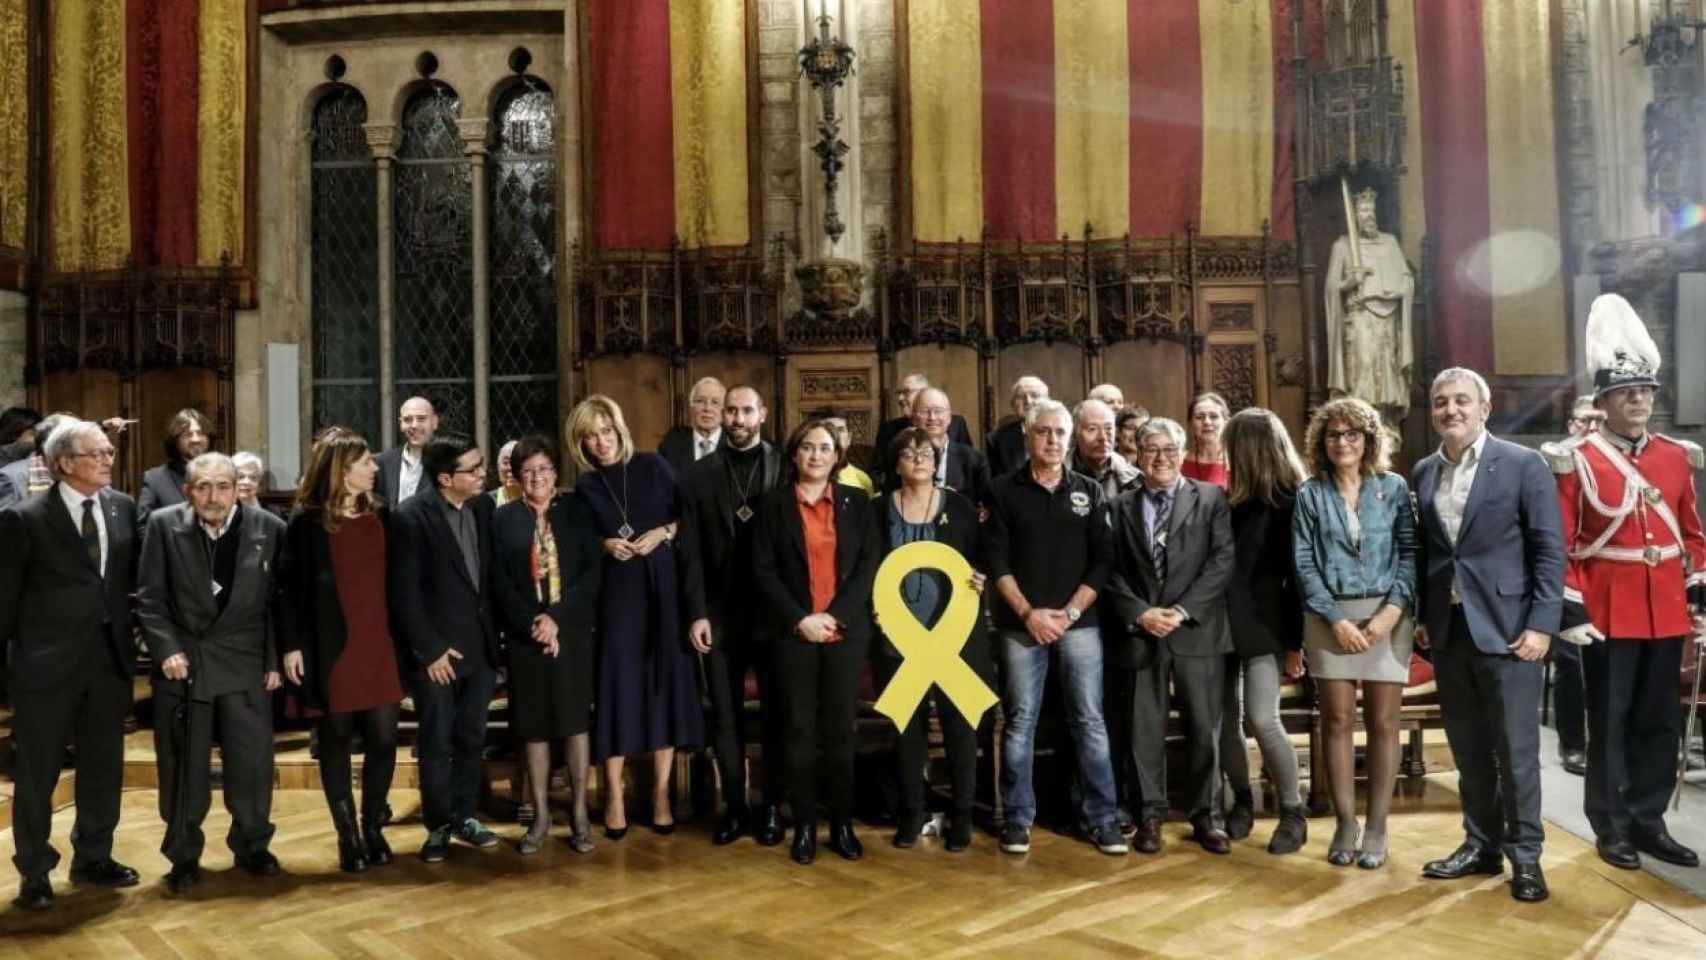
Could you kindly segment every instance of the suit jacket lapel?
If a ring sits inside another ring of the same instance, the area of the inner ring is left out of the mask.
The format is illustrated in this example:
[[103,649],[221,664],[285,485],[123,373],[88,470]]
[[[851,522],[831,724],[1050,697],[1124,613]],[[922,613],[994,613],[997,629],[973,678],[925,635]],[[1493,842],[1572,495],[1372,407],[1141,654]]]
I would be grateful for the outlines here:
[[1160,586],[1153,562],[1152,545],[1144,515],[1144,498],[1148,496],[1146,488],[1139,488],[1139,492],[1132,505],[1132,509],[1125,512],[1125,522],[1129,529],[1129,535],[1136,546],[1138,570],[1144,586],[1152,600],[1157,600]]
[[[101,574],[98,564],[89,557],[83,543],[79,525],[81,519],[73,517],[59,490],[59,484],[55,483],[47,493],[48,501],[46,505],[50,524],[55,525],[88,570],[99,578]],[[109,524],[109,560],[112,554],[112,537],[116,522]]]
[[1167,539],[1166,543],[1170,556],[1178,544],[1179,536],[1190,512],[1194,510],[1199,497],[1194,483],[1185,479],[1180,483],[1174,498],[1167,526]]
[[1462,542],[1469,530],[1475,514],[1488,495],[1491,488],[1495,482],[1494,475],[1499,457],[1493,439],[1489,436],[1483,447],[1481,460],[1477,468],[1465,506],[1458,534],[1458,543]]
[[[433,501],[427,508],[428,522],[435,525],[440,542],[449,546],[452,552],[451,563],[463,580],[476,594],[479,592],[467,568],[466,562],[462,555],[460,543],[455,533],[451,528],[444,512],[447,505],[435,490],[429,494]],[[472,501],[463,505],[462,509],[473,509]],[[485,555],[484,542],[482,537],[481,553]]]
[[[209,547],[214,546],[200,526],[194,511],[187,509],[182,512],[177,526],[169,531],[169,547],[178,553],[186,573],[184,583],[175,587],[174,601],[178,603],[194,603],[196,607],[194,621],[207,625],[204,629],[210,629],[222,615],[212,591],[213,574]],[[227,532],[226,536],[241,535],[241,528]],[[221,584],[221,590],[234,589],[234,584]],[[235,597],[227,597],[227,610],[234,601]]]
[[783,525],[793,546],[802,572],[808,570],[808,560],[804,539],[803,524],[796,495],[790,484],[781,488],[782,493],[779,506],[783,513]]
[[1429,509],[1435,502],[1440,474],[1443,468],[1443,457],[1437,453],[1424,460],[1416,489],[1417,501],[1420,513],[1428,527],[1426,534],[1437,539],[1441,543],[1449,546],[1451,542],[1435,509]]
[[836,535],[837,584],[851,572],[853,561],[853,552],[858,546],[854,532],[859,524],[866,519],[859,507],[868,505],[855,503],[852,495],[839,496],[840,491],[832,483],[827,494],[834,497],[834,508]]

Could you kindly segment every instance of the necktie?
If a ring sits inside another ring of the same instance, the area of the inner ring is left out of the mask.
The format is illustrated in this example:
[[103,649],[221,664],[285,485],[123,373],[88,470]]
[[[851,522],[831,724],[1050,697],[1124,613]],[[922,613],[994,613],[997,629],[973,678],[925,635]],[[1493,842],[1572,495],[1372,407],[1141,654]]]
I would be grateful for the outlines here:
[[1151,552],[1158,579],[1164,580],[1166,576],[1166,533],[1170,514],[1171,500],[1165,493],[1152,492],[1148,495],[1152,498]]
[[701,459],[708,455],[712,452],[712,443],[708,440],[702,438],[698,440],[698,451],[695,459]]
[[95,501],[93,497],[83,501],[83,505],[80,532],[86,550],[92,562],[99,571],[101,567],[101,548],[98,529],[94,515]]

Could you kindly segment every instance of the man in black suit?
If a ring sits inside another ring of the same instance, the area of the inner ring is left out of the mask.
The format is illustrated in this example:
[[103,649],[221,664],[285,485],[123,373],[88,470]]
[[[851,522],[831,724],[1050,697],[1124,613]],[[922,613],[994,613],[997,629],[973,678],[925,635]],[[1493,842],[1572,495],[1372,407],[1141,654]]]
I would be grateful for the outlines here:
[[153,512],[148,518],[139,577],[138,614],[155,669],[152,677],[160,809],[167,826],[161,849],[172,865],[166,884],[174,894],[199,883],[204,837],[201,827],[211,803],[210,758],[215,727],[220,733],[224,803],[233,820],[226,839],[238,867],[259,877],[279,873],[279,863],[268,848],[274,829],[270,821],[274,751],[271,694],[281,683],[272,627],[273,574],[285,524],[269,511],[236,503],[236,468],[225,454],[207,452],[188,463],[187,503]]
[[484,460],[481,451],[467,438],[444,436],[431,439],[422,452],[423,488],[396,511],[391,529],[389,603],[393,629],[417,662],[412,684],[419,714],[422,815],[429,834],[420,855],[427,863],[445,860],[452,836],[480,849],[496,846],[498,837],[476,820],[486,723],[498,659],[497,636],[490,605],[489,576],[492,565],[492,500],[484,495]]
[[661,441],[658,450],[675,471],[678,478],[683,477],[694,463],[727,446],[726,425],[726,391],[722,382],[713,377],[703,377],[694,384],[690,391],[688,406],[689,424],[673,426]]
[[[782,798],[780,693],[772,667],[772,633],[751,575],[753,525],[761,499],[783,481],[782,453],[759,436],[768,414],[757,391],[746,385],[727,390],[723,419],[727,445],[689,467],[682,492],[681,546],[684,606],[690,623],[689,636],[704,662],[711,703],[710,727],[725,797],[725,812],[712,838],[715,845],[729,844],[750,830],[761,845],[776,845],[784,836],[778,808]],[[749,811],[742,731],[747,671],[756,672],[762,712],[763,755],[769,770],[764,778],[763,805],[756,819]]]
[[176,505],[185,501],[184,489],[188,462],[208,450],[213,423],[204,414],[192,408],[186,408],[177,412],[169,423],[162,444],[165,456],[164,462],[144,472],[138,504],[143,516],[158,508]]
[[134,669],[131,597],[135,574],[137,507],[130,497],[109,488],[115,451],[99,424],[68,418],[56,427],[45,445],[46,460],[57,482],[45,493],[0,514],[0,645],[11,644],[16,755],[13,830],[21,889],[14,903],[23,910],[51,908],[54,898],[48,876],[60,858],[50,842],[53,792],[67,743],[76,742],[76,823],[73,830],[72,882],[112,887],[135,886],[138,872],[111,859],[113,834],[119,818],[123,752],[123,724],[132,702],[131,679]]
[[1539,863],[1543,838],[1538,720],[1544,684],[1543,661],[1562,614],[1565,561],[1563,530],[1555,482],[1545,460],[1535,451],[1490,436],[1485,429],[1491,399],[1485,380],[1471,370],[1452,367],[1437,375],[1430,391],[1432,421],[1443,445],[1414,468],[1412,479],[1420,515],[1418,635],[1431,641],[1443,718],[1457,769],[1467,838],[1451,856],[1425,864],[1423,876],[1441,879],[1502,872],[1503,859],[1512,861],[1511,895],[1519,901],[1538,902],[1549,896]]
[[988,508],[991,485],[991,475],[988,461],[982,453],[967,444],[952,440],[950,428],[952,417],[950,402],[945,392],[937,388],[929,387],[919,393],[913,403],[914,425],[926,432],[937,451],[936,485],[958,491],[982,510]]
[[1131,671],[1133,696],[1130,740],[1141,808],[1137,841],[1139,852],[1153,853],[1161,849],[1160,827],[1168,808],[1165,747],[1170,685],[1179,695],[1186,724],[1187,808],[1196,841],[1212,854],[1230,853],[1230,838],[1221,824],[1217,748],[1226,655],[1233,650],[1224,599],[1236,562],[1228,505],[1218,486],[1184,477],[1180,471],[1186,439],[1183,427],[1168,418],[1154,418],[1138,434],[1143,485],[1116,498],[1112,516],[1116,559],[1107,584],[1108,600],[1118,619],[1107,634],[1110,668]]
[[1049,388],[1043,380],[1031,375],[1024,375],[1015,380],[1011,388],[1010,403],[1015,416],[988,434],[985,440],[984,451],[989,461],[992,477],[999,477],[1019,467],[1027,458],[1024,422],[1028,412],[1037,400],[1049,399]]
[[431,402],[424,397],[416,396],[406,400],[399,409],[398,425],[404,441],[403,445],[383,452],[376,457],[379,468],[379,494],[385,503],[394,509],[425,487],[431,487],[434,483],[422,469],[422,451],[437,432],[439,419]]
[[[873,463],[882,464],[887,458],[893,439],[903,430],[917,425],[913,405],[917,397],[922,391],[932,386],[922,374],[912,373],[904,377],[896,388],[895,399],[901,415],[884,421],[879,427],[874,445]],[[957,414],[952,414],[947,426],[948,436],[954,442],[972,446],[972,440],[969,429],[963,417]],[[875,478],[881,487],[889,478],[879,476]]]

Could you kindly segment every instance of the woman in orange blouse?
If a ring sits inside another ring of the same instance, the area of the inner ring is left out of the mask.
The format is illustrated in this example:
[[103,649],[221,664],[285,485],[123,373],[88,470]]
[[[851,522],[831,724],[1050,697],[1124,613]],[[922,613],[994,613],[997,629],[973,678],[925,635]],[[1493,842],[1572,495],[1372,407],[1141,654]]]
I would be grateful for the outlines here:
[[836,433],[822,419],[811,419],[794,431],[785,447],[792,481],[771,493],[761,507],[754,535],[753,564],[758,590],[777,626],[775,661],[783,692],[785,762],[796,828],[791,855],[801,865],[815,860],[820,774],[831,825],[828,846],[848,860],[858,860],[864,851],[852,827],[853,729],[859,680],[873,630],[869,601],[882,543],[865,492],[830,481],[842,453]]

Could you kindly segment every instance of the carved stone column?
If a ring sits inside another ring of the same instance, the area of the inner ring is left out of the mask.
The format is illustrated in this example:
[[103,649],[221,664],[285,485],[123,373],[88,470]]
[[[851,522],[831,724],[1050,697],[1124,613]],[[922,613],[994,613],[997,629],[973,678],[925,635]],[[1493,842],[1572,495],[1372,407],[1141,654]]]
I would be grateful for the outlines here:
[[486,153],[489,125],[487,118],[458,119],[458,130],[471,164],[473,309],[474,426],[476,443],[482,451],[489,449],[489,390],[490,386],[488,285],[489,268]]
[[376,162],[377,305],[380,396],[381,449],[389,449],[394,445],[396,429],[394,374],[393,324],[393,164],[400,139],[400,130],[392,124],[365,124],[367,140]]
[[[579,96],[559,95],[553,98],[558,112],[557,136],[559,187],[556,200],[559,214],[558,246],[556,251],[558,306],[558,380],[559,428],[562,419],[572,407],[577,388],[576,357],[579,324],[577,307],[578,259],[583,233],[582,182],[582,121]],[[562,77],[579,78],[580,20],[572,6],[564,19]],[[566,82],[557,89],[570,90],[573,86]]]

